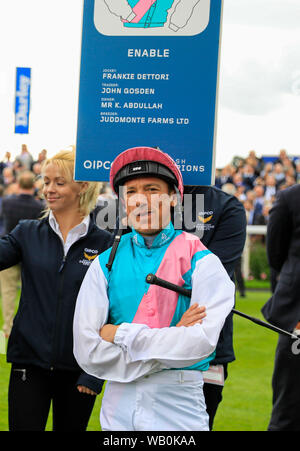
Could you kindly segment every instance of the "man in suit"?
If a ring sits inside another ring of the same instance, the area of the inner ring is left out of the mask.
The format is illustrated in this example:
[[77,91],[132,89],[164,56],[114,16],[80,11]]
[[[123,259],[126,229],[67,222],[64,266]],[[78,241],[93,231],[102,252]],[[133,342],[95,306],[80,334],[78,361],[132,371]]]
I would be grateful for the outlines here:
[[[236,197],[225,192],[213,186],[185,186],[184,189],[185,198],[183,207],[184,209],[184,219],[189,218],[193,220],[191,226],[184,221],[183,229],[198,236],[204,245],[212,252],[219,257],[230,278],[234,281],[234,273],[242,254],[244,248],[246,237],[246,220],[245,209],[241,203]],[[206,379],[204,385],[204,392],[209,420],[210,429],[213,429],[213,423],[217,410],[218,406],[222,399],[222,393],[224,382],[227,377],[228,371],[228,364],[235,360],[235,356],[233,346],[233,319],[231,312],[226,320],[220,336],[216,351],[216,356],[211,365],[215,367],[213,371],[222,371],[223,375],[223,381],[209,381]],[[197,206],[197,196],[203,196],[201,212]],[[215,373],[215,377],[217,377],[220,373]],[[190,195],[190,199],[188,199],[187,195]]]
[[[4,234],[10,233],[17,225],[21,219],[36,219],[40,217],[42,212],[45,208],[44,203],[34,198],[35,181],[35,177],[33,173],[29,171],[23,171],[18,178],[18,194],[4,197],[2,203],[2,212],[4,224]],[[1,292],[2,296],[3,318],[4,320],[3,331],[6,337],[10,336],[15,308],[15,303],[20,283],[20,266],[16,265],[0,272]]]
[[[267,235],[267,250],[270,267],[279,272],[279,278],[273,295],[262,309],[263,316],[272,324],[300,335],[300,211],[299,207],[300,201],[300,185],[295,185],[278,193],[277,197],[269,216]],[[280,335],[277,346],[272,384],[273,384],[273,406],[271,419],[269,425],[269,431],[300,431],[300,389],[299,385],[300,363],[300,354],[297,348],[295,340]]]

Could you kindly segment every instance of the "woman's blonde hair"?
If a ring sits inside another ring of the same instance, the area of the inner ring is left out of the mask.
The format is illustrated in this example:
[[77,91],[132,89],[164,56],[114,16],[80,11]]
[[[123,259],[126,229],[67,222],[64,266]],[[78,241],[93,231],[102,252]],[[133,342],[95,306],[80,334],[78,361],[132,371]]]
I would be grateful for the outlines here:
[[[41,174],[43,175],[45,168],[50,164],[54,164],[58,166],[68,183],[74,181],[73,174],[74,174],[75,152],[73,149],[72,151],[66,150],[62,150],[52,157],[44,161],[43,165],[42,163]],[[79,207],[79,211],[83,218],[86,216],[95,208],[101,185],[99,182],[92,182],[74,182],[80,184],[87,183],[87,189],[80,194]],[[45,216],[49,213],[50,209],[47,209]]]

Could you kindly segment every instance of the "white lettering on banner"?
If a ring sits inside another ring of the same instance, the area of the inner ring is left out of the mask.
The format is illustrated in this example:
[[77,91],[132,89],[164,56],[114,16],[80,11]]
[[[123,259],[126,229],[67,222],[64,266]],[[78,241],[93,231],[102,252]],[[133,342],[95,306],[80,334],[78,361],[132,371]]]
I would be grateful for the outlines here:
[[19,91],[16,92],[16,95],[19,101],[18,110],[16,113],[15,124],[17,126],[22,126],[26,127],[28,124],[28,120],[29,100],[29,96],[30,78],[26,76],[22,75],[21,77],[20,75],[20,82]]
[[150,50],[144,49],[128,49],[128,57],[147,57],[154,58],[152,57],[164,58],[168,58],[170,55],[170,50],[168,49],[162,49],[164,50],[156,49],[148,49]]
[[169,74],[146,74],[138,73],[137,75],[137,79],[140,80],[163,80],[168,81],[169,79]]
[[121,94],[121,88],[117,88],[103,87],[101,93],[104,94],[104,93],[107,94]]
[[195,165],[190,164],[188,165],[177,165],[181,172],[204,172],[205,170],[205,166],[201,165]]
[[[168,125],[179,124],[178,119],[170,117],[171,118],[165,117],[150,117],[144,118],[146,117],[126,116],[117,116],[117,113],[110,112],[112,113],[101,112],[99,122],[102,123],[106,122],[107,123],[125,123],[142,124],[149,123],[147,124]],[[185,164],[177,166],[183,171],[192,172],[192,171],[201,172],[205,170],[204,166],[193,167],[193,170],[191,165],[183,165]],[[115,102],[115,108],[120,108],[119,104]],[[179,123],[183,126],[188,124],[184,122]]]
[[125,73],[121,74],[115,73],[111,73],[103,72],[103,79],[107,79],[109,80],[113,79],[124,80],[134,80],[135,78],[135,74],[132,73],[132,74]]
[[111,161],[104,161],[104,162],[100,160],[85,160],[83,164],[84,168],[87,169],[98,169],[103,168],[106,170],[110,170],[111,165]]
[[192,163],[188,164],[187,163],[185,159],[176,159],[175,162],[177,166],[181,171],[182,172],[204,172],[205,170],[205,166]]
[[124,88],[124,94],[141,95],[143,94],[148,95],[154,95],[155,93],[155,89],[153,88]]
[[174,124],[174,118],[168,118],[152,117],[148,117],[148,123],[157,124],[170,124],[170,125]]
[[180,125],[185,124],[183,125],[188,125],[189,123],[189,119],[187,118],[178,118],[177,117],[176,124]]
[[154,95],[155,93],[155,89],[153,88],[123,88],[123,92],[121,87],[113,87],[107,86],[107,84],[106,83],[102,83],[102,87],[101,94],[122,94],[122,91],[124,94],[131,95]]
[[123,108],[126,109],[163,109],[163,104],[159,103],[152,103],[154,104],[148,103],[143,103],[133,102],[135,103],[130,102],[126,102],[123,104]]
[[124,73],[108,72],[104,70],[103,69],[102,78],[102,79],[111,80],[136,80],[134,79],[141,80],[161,80],[168,81],[169,79],[169,74],[147,73],[136,73],[138,74],[130,73]]
[[101,108],[112,108],[113,105],[112,102],[106,102],[102,101],[101,104]]
[[100,122],[119,123],[145,123],[145,117],[133,117],[127,116],[129,117],[110,116],[103,116],[101,112],[101,115]]

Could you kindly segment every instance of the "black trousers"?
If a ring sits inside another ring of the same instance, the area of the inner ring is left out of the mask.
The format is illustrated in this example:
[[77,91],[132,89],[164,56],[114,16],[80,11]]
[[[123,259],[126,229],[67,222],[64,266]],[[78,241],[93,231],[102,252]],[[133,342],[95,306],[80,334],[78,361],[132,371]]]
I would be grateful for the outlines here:
[[47,423],[51,402],[53,407],[53,431],[85,431],[95,402],[95,396],[80,393],[77,389],[76,384],[80,373],[76,371],[47,370],[34,366],[18,365],[12,364],[9,386],[9,427],[10,431],[44,431]]
[[271,419],[268,428],[269,431],[300,431],[300,387],[299,383],[300,367],[300,344],[299,340],[294,340],[280,334],[278,341],[275,358],[275,363],[272,381],[273,393],[273,405]]
[[[213,424],[217,409],[219,405],[222,400],[222,396],[223,386],[219,386],[214,384],[204,383],[203,389],[206,405],[206,409],[209,416],[209,427],[211,431],[213,428]],[[224,378],[226,381],[228,374],[227,368],[228,364],[227,363],[223,364],[224,370]]]

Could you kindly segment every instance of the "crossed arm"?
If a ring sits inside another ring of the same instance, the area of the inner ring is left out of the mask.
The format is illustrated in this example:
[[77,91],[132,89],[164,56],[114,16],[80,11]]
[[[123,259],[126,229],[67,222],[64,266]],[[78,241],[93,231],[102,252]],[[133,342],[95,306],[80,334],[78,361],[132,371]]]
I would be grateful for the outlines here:
[[[106,327],[109,310],[109,301],[107,295],[107,281],[102,271],[98,259],[93,262],[86,275],[81,287],[77,301],[74,318],[74,355],[82,369],[88,373],[99,378],[120,382],[130,382],[142,376],[170,368],[181,368],[190,366],[206,358],[214,351],[225,320],[234,305],[234,286],[218,258],[212,254],[206,257],[205,267],[202,262],[199,267],[195,269],[192,279],[192,289],[191,308],[185,314],[177,325],[186,327],[177,327],[151,328],[144,324],[128,323],[123,323],[119,326]],[[199,309],[199,305],[205,306],[206,310]]]
[[[201,324],[206,315],[206,310],[205,306],[199,306],[196,302],[183,314],[181,320],[177,323],[176,327],[180,327],[182,326],[189,327],[194,325],[198,323]],[[119,326],[111,324],[106,324],[101,328],[100,333],[101,338],[107,342],[114,343],[115,335]]]

